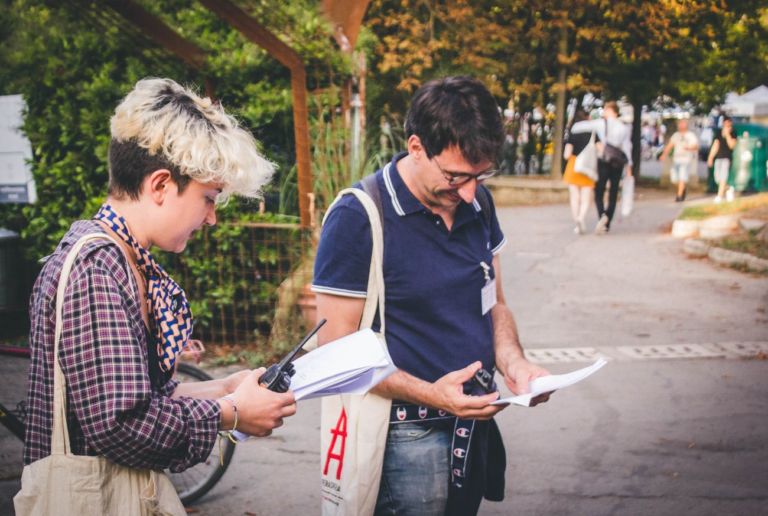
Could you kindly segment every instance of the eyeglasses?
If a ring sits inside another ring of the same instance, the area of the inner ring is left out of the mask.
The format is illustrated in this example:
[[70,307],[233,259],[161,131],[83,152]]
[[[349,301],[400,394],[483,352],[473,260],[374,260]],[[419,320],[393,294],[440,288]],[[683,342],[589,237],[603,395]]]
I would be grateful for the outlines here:
[[449,185],[454,186],[462,185],[473,179],[479,182],[484,181],[499,173],[498,169],[491,168],[478,174],[455,172],[450,172],[443,169],[437,160],[433,158],[434,162],[447,181]]

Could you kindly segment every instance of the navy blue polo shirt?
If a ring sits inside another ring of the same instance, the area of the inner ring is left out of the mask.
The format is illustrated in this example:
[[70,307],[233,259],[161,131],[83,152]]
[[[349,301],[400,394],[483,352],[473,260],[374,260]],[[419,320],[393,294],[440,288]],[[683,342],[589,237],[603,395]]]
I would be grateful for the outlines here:
[[[491,211],[490,224],[486,224],[479,202],[459,203],[451,231],[447,230],[441,218],[433,214],[415,198],[403,181],[397,168],[397,161],[407,154],[401,153],[376,174],[383,208],[386,339],[390,355],[397,367],[421,379],[432,382],[449,372],[462,368],[479,359],[488,370],[494,363],[491,313],[481,313],[481,290],[486,282],[482,262],[491,266],[490,277],[496,277],[492,267],[493,255],[499,252],[506,242],[500,228],[493,203],[489,203]],[[366,297],[372,245],[370,226],[365,210],[354,196],[346,195],[331,211],[324,223],[315,263],[312,290],[319,293],[360,298]]]

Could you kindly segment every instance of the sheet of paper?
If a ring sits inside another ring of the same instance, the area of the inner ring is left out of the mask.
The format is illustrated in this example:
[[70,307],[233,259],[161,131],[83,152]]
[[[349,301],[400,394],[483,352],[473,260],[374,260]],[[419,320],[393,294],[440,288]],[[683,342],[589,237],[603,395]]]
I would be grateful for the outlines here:
[[326,388],[336,385],[354,376],[359,376],[370,370],[379,370],[380,374],[370,375],[370,384],[357,384],[354,394],[359,394],[360,388],[365,388],[364,393],[396,370],[384,346],[375,333],[368,328],[349,335],[320,347],[294,361],[294,365],[296,372],[291,381],[291,388],[294,392],[297,400],[321,396]]
[[[294,361],[295,373],[291,380],[291,388],[297,401],[335,394],[364,394],[395,371],[396,369],[383,343],[373,331],[367,328],[317,348]],[[246,434],[237,431],[232,434],[240,441],[249,438]]]
[[583,380],[593,374],[601,368],[608,362],[604,359],[600,358],[593,364],[584,368],[565,374],[555,375],[551,375],[534,379],[529,384],[530,393],[500,399],[492,403],[492,405],[514,404],[522,406],[529,406],[532,398],[544,393],[561,389],[567,387]]

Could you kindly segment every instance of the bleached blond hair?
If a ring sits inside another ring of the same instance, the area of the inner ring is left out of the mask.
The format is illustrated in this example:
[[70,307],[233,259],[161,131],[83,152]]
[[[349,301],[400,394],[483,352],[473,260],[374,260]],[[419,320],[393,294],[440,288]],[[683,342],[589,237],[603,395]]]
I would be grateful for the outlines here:
[[224,186],[217,200],[224,203],[232,194],[247,197],[259,197],[262,189],[270,180],[276,167],[260,154],[258,143],[250,133],[241,127],[233,116],[227,114],[221,105],[199,95],[170,79],[148,78],[139,81],[118,106],[111,120],[111,134],[113,141],[120,143],[132,143],[175,168],[182,175],[202,183],[218,183]]

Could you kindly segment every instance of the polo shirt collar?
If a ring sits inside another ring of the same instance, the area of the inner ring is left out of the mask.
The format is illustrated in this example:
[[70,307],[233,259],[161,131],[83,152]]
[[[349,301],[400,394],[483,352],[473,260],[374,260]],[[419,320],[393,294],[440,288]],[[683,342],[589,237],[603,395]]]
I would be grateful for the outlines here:
[[[390,197],[394,211],[400,216],[423,211],[425,207],[411,192],[403,180],[397,168],[397,162],[406,156],[408,152],[402,152],[395,155],[390,163],[385,166],[382,172],[385,186]],[[474,214],[470,211],[470,215],[476,216],[482,210],[476,198],[472,204]],[[466,210],[467,204],[463,202],[459,204],[457,212],[457,219],[458,221]]]
[[424,207],[418,199],[412,194],[403,180],[397,168],[397,162],[406,156],[408,152],[401,152],[394,156],[391,162],[383,168],[383,174],[384,183],[391,200],[394,211],[400,216],[422,211]]

